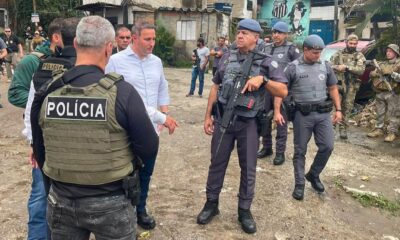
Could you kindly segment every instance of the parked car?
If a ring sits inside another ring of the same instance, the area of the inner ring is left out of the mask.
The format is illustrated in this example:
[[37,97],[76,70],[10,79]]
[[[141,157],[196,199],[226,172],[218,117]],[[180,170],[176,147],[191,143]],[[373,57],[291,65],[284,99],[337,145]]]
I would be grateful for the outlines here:
[[[375,94],[372,88],[372,84],[369,80],[369,73],[375,69],[371,64],[370,65],[368,60],[374,60],[377,54],[377,50],[375,47],[375,41],[373,40],[360,39],[358,42],[357,51],[361,51],[363,53],[367,60],[366,68],[363,74],[358,78],[361,80],[361,84],[354,101],[358,104],[365,105],[369,100],[373,98]],[[341,40],[329,44],[325,47],[321,54],[321,59],[324,60],[329,61],[332,56],[338,51],[345,48],[346,46],[345,40]]]

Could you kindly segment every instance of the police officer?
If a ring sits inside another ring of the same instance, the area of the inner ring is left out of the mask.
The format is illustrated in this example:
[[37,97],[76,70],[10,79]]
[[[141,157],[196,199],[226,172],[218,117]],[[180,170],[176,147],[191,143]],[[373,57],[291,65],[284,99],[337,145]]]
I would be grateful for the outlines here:
[[356,34],[352,34],[347,37],[345,42],[347,47],[337,52],[331,57],[330,62],[338,80],[339,91],[341,94],[341,104],[343,111],[343,115],[344,121],[339,124],[339,128],[340,138],[344,139],[348,139],[347,132],[347,122],[348,118],[351,114],[354,104],[355,97],[360,85],[360,80],[357,78],[365,71],[365,63],[366,59],[362,53],[356,50],[358,43],[358,38]]
[[387,142],[393,142],[398,134],[399,122],[399,104],[400,84],[396,80],[397,73],[400,73],[400,55],[399,46],[395,44],[389,44],[386,49],[386,56],[387,60],[377,64],[379,66],[372,72],[370,74],[372,81],[373,88],[376,93],[375,100],[377,114],[376,119],[375,129],[366,136],[373,138],[381,136],[384,134],[384,122],[386,117],[388,118],[389,124],[387,128],[388,135],[383,139]]
[[[207,201],[197,218],[197,224],[206,224],[211,221],[214,216],[219,214],[218,203],[219,195],[221,191],[227,166],[236,140],[239,159],[239,164],[241,168],[238,214],[242,229],[247,233],[252,233],[256,232],[256,224],[252,216],[250,209],[254,194],[256,170],[256,160],[258,141],[256,114],[263,109],[264,94],[266,89],[282,97],[287,96],[287,89],[285,85],[286,79],[284,78],[282,70],[278,67],[278,63],[274,61],[268,56],[264,55],[262,59],[253,61],[250,76],[255,76],[248,80],[242,92],[249,91],[246,96],[253,97],[255,106],[252,110],[235,109],[234,113],[237,117],[236,122],[229,127],[223,135],[220,126],[228,99],[232,96],[232,87],[237,73],[239,73],[244,63],[253,54],[249,52],[255,49],[259,35],[262,30],[258,22],[252,19],[244,19],[239,22],[236,35],[236,49],[232,49],[222,57],[219,67],[213,79],[214,83],[210,91],[207,109],[204,122],[204,130],[207,135],[212,135],[211,158],[211,164],[209,168],[206,190]],[[218,105],[217,113],[212,117],[212,109],[214,104]],[[264,83],[265,89],[259,88]]]
[[52,239],[89,239],[91,232],[99,239],[135,239],[135,211],[132,201],[141,190],[136,189],[138,176],[134,170],[135,156],[145,158],[157,154],[158,139],[139,94],[131,85],[124,81],[122,76],[116,74],[104,75],[104,70],[112,51],[115,34],[109,21],[98,16],[89,16],[82,19],[77,27],[75,45],[77,53],[76,66],[66,73],[56,76],[45,93],[46,97],[40,113],[32,111],[32,126],[43,130],[43,138],[34,135],[34,147],[36,156],[46,175],[50,177],[52,182],[48,200],[48,221],[52,234]]
[[[287,41],[288,31],[289,33],[289,27],[287,23],[283,22],[277,22],[272,29],[272,36],[273,42],[266,45],[265,49],[265,53],[270,54],[274,60],[278,62],[279,66],[283,69],[287,66],[287,64],[298,58],[300,55],[299,49],[292,43]],[[282,125],[277,125],[276,146],[276,155],[273,161],[273,165],[280,165],[284,163],[285,159],[285,155],[287,136],[287,118],[285,113],[278,109],[274,111],[274,118],[282,117],[285,119],[285,123]],[[262,138],[263,148],[258,152],[257,157],[262,158],[273,154],[272,145],[272,136],[270,131],[267,136]],[[271,94],[267,93],[265,99],[265,107],[266,113],[274,109],[274,99]],[[272,121],[267,124],[271,125]]]
[[63,24],[61,31],[62,43],[62,47],[56,46],[54,56],[46,59],[40,62],[38,69],[35,73],[32,80],[33,82],[35,92],[47,89],[47,84],[48,84],[52,78],[53,73],[57,71],[61,71],[66,70],[71,68],[75,65],[76,57],[76,53],[75,49],[73,45],[73,41],[75,37],[75,30],[78,23],[80,19],[75,17],[64,19]]
[[[294,132],[294,155],[293,159],[295,180],[295,188],[292,195],[296,200],[302,200],[304,196],[305,177],[317,192],[324,192],[324,187],[319,177],[327,162],[333,150],[334,136],[330,114],[332,107],[332,102],[336,110],[333,120],[334,123],[341,121],[342,117],[341,109],[336,77],[328,62],[320,60],[321,51],[325,46],[323,40],[317,35],[310,35],[303,41],[303,56],[289,64],[285,71],[286,76],[289,82],[288,87],[296,107],[289,114],[294,116],[293,122]],[[312,134],[314,134],[314,139],[318,147],[318,151],[309,171],[305,176],[305,155],[307,151],[307,146]],[[332,101],[329,101],[327,91]],[[281,120],[278,124],[283,124]]]

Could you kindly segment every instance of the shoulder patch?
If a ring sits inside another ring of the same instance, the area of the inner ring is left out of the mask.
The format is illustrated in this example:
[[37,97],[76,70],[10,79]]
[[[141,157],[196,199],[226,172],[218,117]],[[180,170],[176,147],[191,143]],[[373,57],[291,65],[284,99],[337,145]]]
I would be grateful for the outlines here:
[[273,60],[272,62],[271,60],[271,64],[274,68],[278,68],[278,63],[277,62]]
[[74,97],[53,97],[49,96],[47,101],[45,113],[45,117],[48,119],[75,120],[92,121],[106,121],[107,107],[107,99],[103,98]]
[[299,49],[296,47],[295,50],[296,53],[300,53]]

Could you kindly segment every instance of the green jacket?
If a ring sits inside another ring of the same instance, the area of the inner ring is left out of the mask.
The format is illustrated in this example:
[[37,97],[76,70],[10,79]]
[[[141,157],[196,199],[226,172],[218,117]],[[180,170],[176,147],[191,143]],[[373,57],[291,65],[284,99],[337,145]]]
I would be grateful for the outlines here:
[[[27,103],[29,94],[30,86],[33,74],[37,69],[39,65],[40,61],[39,57],[32,53],[25,56],[16,67],[8,92],[8,99],[10,103],[17,107],[25,108]],[[34,51],[44,54],[43,59],[49,56],[53,53],[48,46],[38,46]]]

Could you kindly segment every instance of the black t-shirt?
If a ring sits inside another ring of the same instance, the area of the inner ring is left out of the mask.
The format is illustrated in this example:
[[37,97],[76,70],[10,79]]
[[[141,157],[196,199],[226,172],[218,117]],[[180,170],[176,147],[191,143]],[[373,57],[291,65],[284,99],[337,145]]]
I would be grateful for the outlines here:
[[7,46],[8,49],[12,50],[12,52],[18,52],[18,44],[20,44],[20,42],[17,36],[13,35],[12,35],[9,37],[8,37],[5,35],[4,34],[2,38]]
[[[117,89],[117,95],[115,108],[117,121],[127,132],[130,138],[133,152],[142,159],[147,159],[152,158],[157,155],[159,139],[150,120],[143,102],[139,94],[130,84],[125,81],[120,81],[116,83]],[[76,198],[94,196],[113,193],[114,192],[122,192],[122,185],[121,181],[114,182],[97,186],[81,185],[52,181],[53,190],[60,195],[71,198]],[[104,77],[104,72],[99,68],[95,66],[84,66],[76,66],[64,74],[64,78],[70,84],[75,87],[84,87],[97,82]],[[42,167],[45,160],[45,150],[43,142],[43,137],[40,130],[40,135],[33,133],[34,149],[37,160]],[[40,129],[39,120],[40,110],[42,104],[38,102],[36,97],[32,105],[31,116],[32,129]],[[55,90],[50,87],[45,94],[46,95]]]

